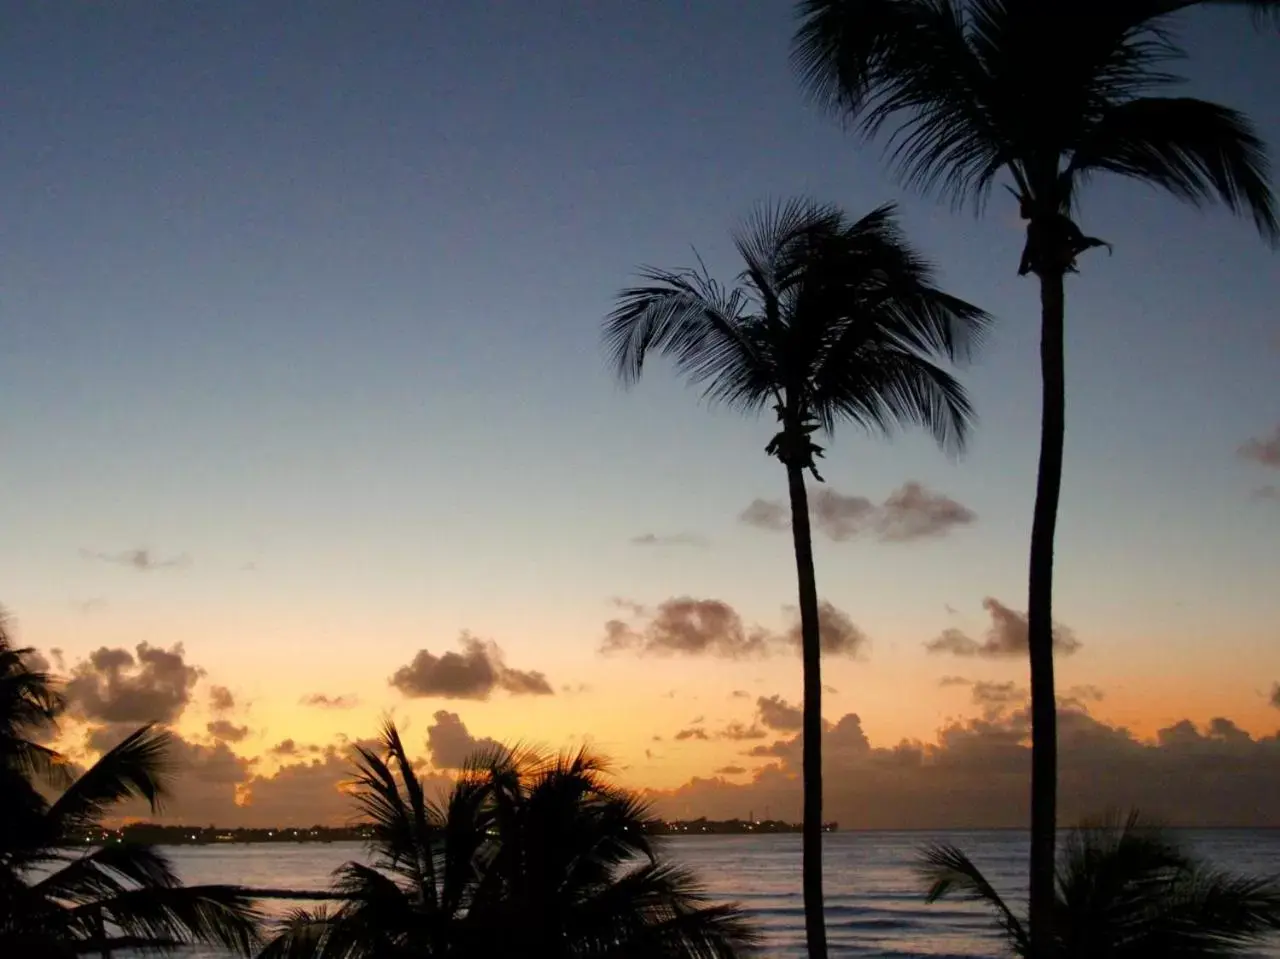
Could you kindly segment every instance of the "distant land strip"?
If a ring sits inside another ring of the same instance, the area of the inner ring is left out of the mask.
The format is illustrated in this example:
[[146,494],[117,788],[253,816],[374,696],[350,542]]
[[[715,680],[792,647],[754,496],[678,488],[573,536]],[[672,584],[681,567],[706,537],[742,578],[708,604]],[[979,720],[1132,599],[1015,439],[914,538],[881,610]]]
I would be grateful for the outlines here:
[[[368,842],[374,838],[373,827],[363,824],[341,827],[314,826],[301,827],[222,828],[214,826],[165,825],[141,822],[129,824],[117,829],[93,829],[74,835],[73,842],[94,845],[117,843],[153,845],[193,845],[253,843]],[[690,820],[653,820],[645,831],[652,835],[752,835],[802,832],[802,825],[778,820],[710,820],[702,818]],[[823,824],[823,832],[836,832],[839,824],[831,822]]]

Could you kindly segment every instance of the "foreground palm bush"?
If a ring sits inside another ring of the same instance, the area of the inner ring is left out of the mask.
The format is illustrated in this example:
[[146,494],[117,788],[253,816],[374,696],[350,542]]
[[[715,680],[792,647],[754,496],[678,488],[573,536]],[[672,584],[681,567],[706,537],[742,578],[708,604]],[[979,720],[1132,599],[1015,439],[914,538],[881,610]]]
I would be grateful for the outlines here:
[[[1049,952],[1056,959],[1203,959],[1243,955],[1280,929],[1280,877],[1254,878],[1227,873],[1198,858],[1166,830],[1141,823],[1136,813],[1123,821],[1115,819],[1074,829],[1058,858]],[[948,844],[926,848],[921,865],[930,903],[951,894],[987,905],[1014,955],[1029,956],[1031,947],[1027,922],[1012,909],[962,851]]]
[[263,959],[533,956],[725,959],[746,954],[757,938],[735,907],[709,904],[691,873],[658,857],[646,831],[648,811],[635,796],[609,783],[603,762],[585,753],[550,758],[531,751],[501,751],[477,756],[441,803],[428,798],[394,725],[384,727],[379,749],[359,748],[354,796],[373,831],[371,864],[349,862],[335,873],[334,889],[344,898],[334,910],[294,911],[261,955]]
[[62,755],[37,741],[52,734],[64,705],[49,675],[37,666],[33,650],[14,648],[0,619],[0,957],[73,957],[130,948],[150,955],[174,953],[193,943],[213,945],[249,956],[257,945],[258,916],[246,894],[234,886],[183,886],[165,856],[151,847],[136,845],[85,846],[80,835],[101,827],[104,817],[121,802],[141,797],[156,811],[165,794],[167,734],[147,726],[134,732],[77,778]]

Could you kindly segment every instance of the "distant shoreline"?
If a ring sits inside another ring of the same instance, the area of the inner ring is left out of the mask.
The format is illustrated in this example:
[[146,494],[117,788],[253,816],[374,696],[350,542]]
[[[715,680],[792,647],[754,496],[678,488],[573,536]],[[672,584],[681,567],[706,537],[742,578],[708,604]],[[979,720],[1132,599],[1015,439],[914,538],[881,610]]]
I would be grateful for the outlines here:
[[[230,828],[134,823],[115,830],[92,830],[73,837],[76,844],[101,845],[116,843],[155,845],[217,845],[228,844],[366,842],[374,837],[371,827],[360,824],[346,827],[329,827],[318,825],[307,827]],[[799,833],[803,830],[800,824],[774,820],[694,820],[655,821],[647,831],[651,835],[663,836],[682,835],[762,835]],[[837,832],[838,823],[824,823],[823,832]]]
[[[137,823],[113,830],[95,830],[74,836],[74,843],[97,846],[113,843],[122,843],[164,846],[211,845],[238,845],[272,843],[310,843],[367,842],[373,838],[369,827],[360,825],[345,827],[313,826],[309,827],[228,828]],[[751,821],[694,819],[656,822],[648,831],[651,836],[737,836],[798,834],[803,830],[800,824],[774,820]],[[1026,833],[1026,827],[940,827],[839,829],[837,822],[824,823],[824,832],[853,834]],[[1280,826],[1176,826],[1171,828],[1179,831],[1202,832],[1251,832],[1280,830]]]

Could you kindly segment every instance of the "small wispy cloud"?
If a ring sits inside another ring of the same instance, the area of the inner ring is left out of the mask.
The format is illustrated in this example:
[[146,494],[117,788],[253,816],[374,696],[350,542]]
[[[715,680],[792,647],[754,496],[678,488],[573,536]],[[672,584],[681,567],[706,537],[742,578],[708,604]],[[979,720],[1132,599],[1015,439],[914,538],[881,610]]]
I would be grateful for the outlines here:
[[177,569],[189,567],[191,560],[186,553],[168,557],[160,557],[147,548],[137,548],[115,552],[106,552],[81,549],[80,553],[83,558],[125,567],[141,572],[148,572],[167,569]]
[[683,547],[704,548],[710,545],[706,538],[692,533],[684,532],[672,534],[658,534],[650,532],[631,537],[629,541],[632,545],[641,546],[664,547]]
[[1265,467],[1276,469],[1280,469],[1280,424],[1269,435],[1250,438],[1237,449],[1237,455],[1241,458]]

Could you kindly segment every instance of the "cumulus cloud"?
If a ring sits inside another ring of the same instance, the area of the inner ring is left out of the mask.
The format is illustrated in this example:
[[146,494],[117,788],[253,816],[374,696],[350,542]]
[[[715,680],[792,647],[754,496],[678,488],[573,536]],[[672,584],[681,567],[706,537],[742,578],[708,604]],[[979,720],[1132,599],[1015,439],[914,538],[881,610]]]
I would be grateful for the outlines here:
[[757,699],[757,712],[761,723],[770,729],[778,731],[792,731],[799,730],[802,725],[802,709],[798,706],[794,706],[788,703],[779,695],[775,695],[767,697],[762,696]]
[[690,727],[681,730],[674,735],[673,739],[677,741],[698,740],[708,740],[709,737],[705,729],[701,727]]
[[359,699],[353,695],[343,694],[332,696],[322,693],[314,693],[303,696],[300,701],[300,705],[326,709],[348,709],[358,705]]
[[398,669],[388,682],[403,694],[412,698],[435,697],[457,699],[485,700],[496,690],[506,691],[512,695],[553,695],[554,691],[543,672],[512,669],[506,666],[500,648],[492,641],[483,641],[464,631],[460,638],[461,652],[450,651],[437,656],[422,648],[409,664]]
[[[818,615],[820,644],[824,654],[830,656],[843,656],[855,658],[868,646],[868,638],[846,613],[824,600],[819,603]],[[787,635],[790,642],[798,651],[802,637],[802,631],[797,608],[794,612],[794,622]]]
[[790,527],[789,510],[779,501],[769,501],[757,498],[750,503],[739,515],[739,521],[747,525],[771,531],[784,531]]
[[631,537],[630,544],[638,546],[663,546],[704,548],[709,544],[705,538],[692,533],[684,532],[672,534],[658,534],[650,532]]
[[944,536],[955,528],[973,523],[977,517],[974,511],[953,499],[942,494],[933,492],[916,482],[908,482],[890,495],[881,507],[876,522],[877,533],[882,540],[889,542],[906,542],[919,539]]
[[192,689],[203,674],[202,669],[186,664],[184,647],[179,643],[167,650],[144,643],[137,644],[134,654],[123,648],[101,647],[73,667],[65,692],[73,714],[91,722],[121,723],[172,722],[179,716],[190,700]]
[[210,688],[209,693],[210,708],[216,712],[226,712],[235,708],[235,700],[233,694],[226,686],[216,685]]
[[1270,468],[1280,469],[1280,424],[1269,435],[1251,438],[1238,448],[1237,453],[1242,458],[1262,466]]
[[[1185,720],[1160,730],[1152,740],[1140,739],[1127,729],[1098,720],[1081,707],[1059,708],[1060,814],[1066,824],[1111,808],[1140,808],[1153,817],[1183,826],[1280,826],[1280,809],[1273,800],[1280,792],[1280,735],[1256,738],[1221,716],[1201,726]],[[872,746],[856,713],[824,726],[824,813],[846,828],[983,828],[1024,827],[1027,817],[1030,721],[1025,703],[1008,703],[1002,710],[952,722],[940,729],[935,744],[906,739],[893,746]],[[746,808],[771,807],[773,816],[797,820],[801,813],[802,736],[798,734],[750,750],[750,755],[769,760],[741,784],[717,777],[696,777],[677,789],[649,791],[660,814],[731,818]]]
[[647,622],[639,629],[617,618],[606,623],[606,636],[601,648],[603,652],[630,650],[641,654],[672,655],[710,655],[725,658],[742,658],[767,654],[771,637],[766,631],[746,628],[739,614],[727,603],[714,599],[700,599],[684,596],[666,600],[651,612],[645,609],[640,615],[647,617]]
[[220,719],[207,723],[206,730],[214,739],[235,743],[243,741],[249,735],[249,728],[245,726],[238,726],[228,720]]
[[[793,625],[782,634],[759,626],[747,626],[732,605],[717,599],[682,596],[666,600],[653,609],[637,604],[627,604],[634,622],[616,618],[605,623],[605,635],[600,647],[602,653],[631,652],[641,655],[674,656],[708,656],[727,659],[761,658],[777,652],[798,650],[800,635],[798,614],[792,609]],[[830,655],[856,656],[866,645],[866,637],[845,613],[825,600],[819,606],[820,636],[824,652]]]
[[479,738],[472,736],[458,714],[440,709],[433,714],[433,723],[428,727],[427,746],[432,765],[439,770],[458,770],[479,755],[490,755],[502,752],[505,748],[500,742],[487,737]]
[[[870,534],[883,542],[904,542],[945,536],[958,527],[972,524],[978,518],[971,509],[943,494],[932,491],[916,481],[908,481],[894,491],[878,506],[865,496],[843,494],[823,485],[815,491],[810,502],[811,521],[815,529],[835,542],[844,542]],[[782,502],[756,499],[738,516],[741,523],[772,531],[783,531],[789,528],[789,511]]]
[[[1028,649],[1028,628],[1026,614],[1011,609],[992,597],[983,599],[983,607],[990,616],[991,624],[981,642],[957,628],[950,628],[924,645],[930,653],[947,653],[962,657],[974,657],[998,659],[1024,656]],[[1082,645],[1070,630],[1060,625],[1055,625],[1053,639],[1055,651],[1067,656],[1077,651]]]
[[84,558],[130,568],[140,572],[148,572],[167,569],[180,569],[190,565],[190,558],[185,554],[166,557],[157,556],[148,548],[138,548],[114,552],[105,552],[82,549],[81,554]]

